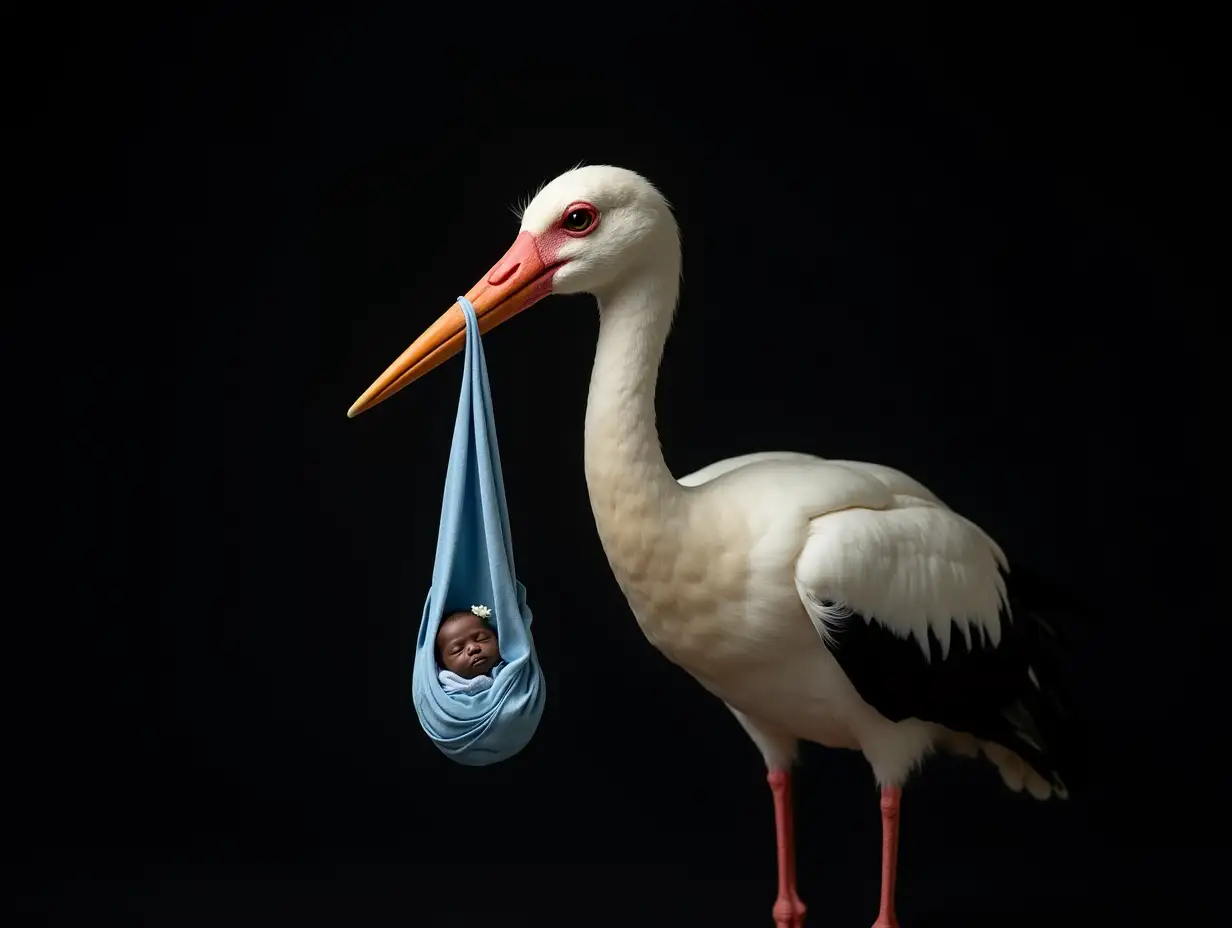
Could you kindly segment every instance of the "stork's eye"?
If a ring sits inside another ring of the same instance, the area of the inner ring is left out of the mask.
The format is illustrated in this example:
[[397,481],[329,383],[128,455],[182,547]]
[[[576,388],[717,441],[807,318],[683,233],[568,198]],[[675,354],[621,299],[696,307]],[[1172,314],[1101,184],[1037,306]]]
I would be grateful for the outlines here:
[[561,226],[565,231],[574,234],[585,234],[592,230],[597,221],[598,215],[596,210],[588,205],[575,205],[567,209],[562,217]]

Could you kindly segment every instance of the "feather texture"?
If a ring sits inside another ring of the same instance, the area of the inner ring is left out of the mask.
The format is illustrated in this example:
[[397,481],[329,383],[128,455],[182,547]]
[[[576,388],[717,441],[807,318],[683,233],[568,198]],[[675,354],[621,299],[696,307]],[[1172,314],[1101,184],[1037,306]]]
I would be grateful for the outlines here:
[[975,525],[940,505],[916,498],[896,496],[894,508],[883,511],[853,509],[829,514],[810,522],[809,537],[797,565],[796,582],[805,609],[826,646],[863,699],[891,722],[920,719],[1010,750],[1023,760],[1061,795],[1067,794],[1061,759],[1069,753],[1068,714],[1052,650],[1053,630],[1039,610],[1027,607],[1010,594],[1003,552]]

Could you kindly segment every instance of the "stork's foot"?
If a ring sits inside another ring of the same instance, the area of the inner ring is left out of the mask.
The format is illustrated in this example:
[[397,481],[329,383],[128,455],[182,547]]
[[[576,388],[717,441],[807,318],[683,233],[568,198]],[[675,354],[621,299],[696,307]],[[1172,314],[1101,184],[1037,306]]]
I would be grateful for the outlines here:
[[774,920],[778,928],[803,928],[805,915],[807,910],[805,905],[793,891],[789,896],[780,896],[773,907]]

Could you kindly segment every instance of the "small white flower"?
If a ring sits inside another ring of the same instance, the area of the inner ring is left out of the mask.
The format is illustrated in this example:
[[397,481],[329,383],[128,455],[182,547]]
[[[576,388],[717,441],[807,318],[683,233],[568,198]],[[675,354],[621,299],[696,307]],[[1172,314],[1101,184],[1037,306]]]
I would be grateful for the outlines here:
[[472,613],[481,618],[490,618],[492,610],[486,605],[472,605],[471,609]]

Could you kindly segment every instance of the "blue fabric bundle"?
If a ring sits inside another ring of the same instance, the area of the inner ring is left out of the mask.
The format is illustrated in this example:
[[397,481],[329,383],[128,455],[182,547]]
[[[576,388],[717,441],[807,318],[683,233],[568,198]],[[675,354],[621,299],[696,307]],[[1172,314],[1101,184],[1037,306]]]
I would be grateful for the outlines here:
[[[536,731],[545,703],[545,688],[530,629],[532,619],[524,586],[517,580],[486,365],[476,315],[468,299],[458,297],[466,318],[466,338],[462,386],[446,479],[432,580],[418,635],[413,676],[414,705],[424,731],[447,757],[466,766],[485,766],[507,760],[525,747]],[[479,604],[490,606],[504,665],[491,688],[474,695],[445,693],[439,681],[434,642],[443,616]]]

